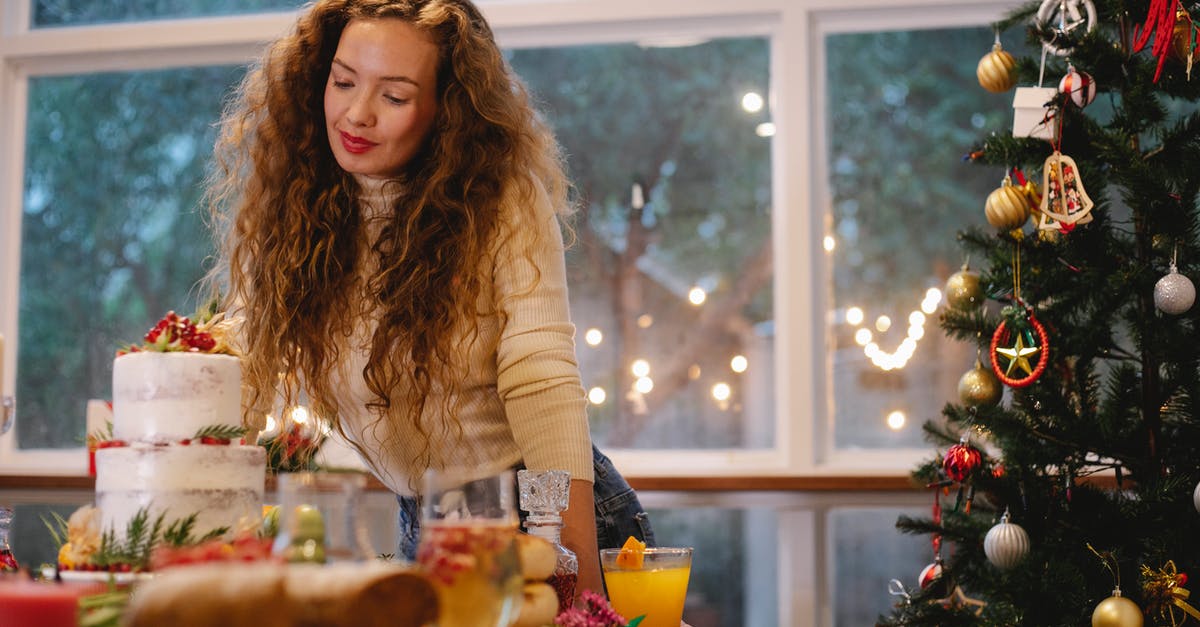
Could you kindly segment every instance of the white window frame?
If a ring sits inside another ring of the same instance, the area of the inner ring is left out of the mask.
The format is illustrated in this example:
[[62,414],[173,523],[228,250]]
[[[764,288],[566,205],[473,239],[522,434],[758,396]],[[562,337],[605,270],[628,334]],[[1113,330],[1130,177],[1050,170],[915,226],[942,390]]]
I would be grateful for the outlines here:
[[[772,170],[775,318],[775,447],[761,450],[607,451],[625,473],[643,476],[905,474],[927,450],[894,450],[845,453],[833,449],[832,406],[826,314],[831,300],[828,288],[830,272],[820,243],[827,230],[830,195],[826,168],[824,36],[832,33],[987,25],[1013,6],[991,0],[906,0],[652,0],[480,0],[480,5],[504,47],[552,46],[719,36],[769,36],[771,53],[769,101],[776,130],[772,143]],[[15,382],[23,167],[28,79],[37,76],[247,62],[270,40],[291,28],[296,12],[28,30],[28,1],[6,2],[0,14],[0,331],[7,339],[0,390],[12,392]],[[0,474],[84,474],[87,460],[80,450],[22,450],[15,447],[15,431],[0,437]],[[960,51],[969,56],[985,54],[991,42],[981,41],[978,51]]]

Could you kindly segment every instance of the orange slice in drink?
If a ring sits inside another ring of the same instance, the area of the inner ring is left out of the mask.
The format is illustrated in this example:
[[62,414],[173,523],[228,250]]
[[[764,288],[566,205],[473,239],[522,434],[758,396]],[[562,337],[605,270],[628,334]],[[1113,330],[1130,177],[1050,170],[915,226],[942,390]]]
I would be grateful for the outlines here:
[[621,568],[637,570],[642,568],[644,560],[644,553],[646,548],[646,544],[638,540],[633,536],[629,536],[616,558],[616,565]]

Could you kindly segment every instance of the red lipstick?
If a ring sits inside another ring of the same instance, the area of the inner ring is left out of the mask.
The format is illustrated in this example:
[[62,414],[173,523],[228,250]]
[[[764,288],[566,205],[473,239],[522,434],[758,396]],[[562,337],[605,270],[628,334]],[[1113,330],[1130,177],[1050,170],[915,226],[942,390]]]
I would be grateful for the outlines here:
[[378,144],[364,138],[358,137],[345,132],[340,132],[340,136],[343,147],[347,152],[354,154],[361,154],[368,151]]

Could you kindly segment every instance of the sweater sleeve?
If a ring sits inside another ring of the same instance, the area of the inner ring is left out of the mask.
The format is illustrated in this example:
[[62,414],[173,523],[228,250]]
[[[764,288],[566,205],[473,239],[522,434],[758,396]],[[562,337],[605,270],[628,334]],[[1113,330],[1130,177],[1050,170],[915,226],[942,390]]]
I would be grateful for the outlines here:
[[[586,411],[586,401],[575,352],[574,336],[575,328],[570,319],[563,242],[558,222],[545,197],[540,196],[534,224],[519,225],[503,243],[494,268],[493,278],[496,300],[503,322],[497,353],[497,388],[516,442],[522,453],[526,467],[533,469],[565,469],[576,479],[593,481],[591,442]],[[517,212],[522,217],[532,212]]]

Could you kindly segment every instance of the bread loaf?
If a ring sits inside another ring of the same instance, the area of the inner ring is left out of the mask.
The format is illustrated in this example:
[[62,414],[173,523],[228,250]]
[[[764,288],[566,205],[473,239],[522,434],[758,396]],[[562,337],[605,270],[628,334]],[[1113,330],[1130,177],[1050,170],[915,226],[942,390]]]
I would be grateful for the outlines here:
[[552,624],[557,614],[558,602],[556,593],[552,586],[543,582],[526,582],[523,588],[523,600],[518,618],[512,627],[540,627]]
[[438,611],[436,593],[430,581],[414,570],[380,563],[325,565],[298,565],[221,563],[180,567],[165,571],[154,579],[140,584],[133,593],[126,617],[127,627],[383,627],[420,627],[436,620]]
[[553,575],[557,562],[557,555],[554,547],[548,540],[523,533],[517,533],[517,541],[518,555],[524,579],[528,581],[543,581]]

